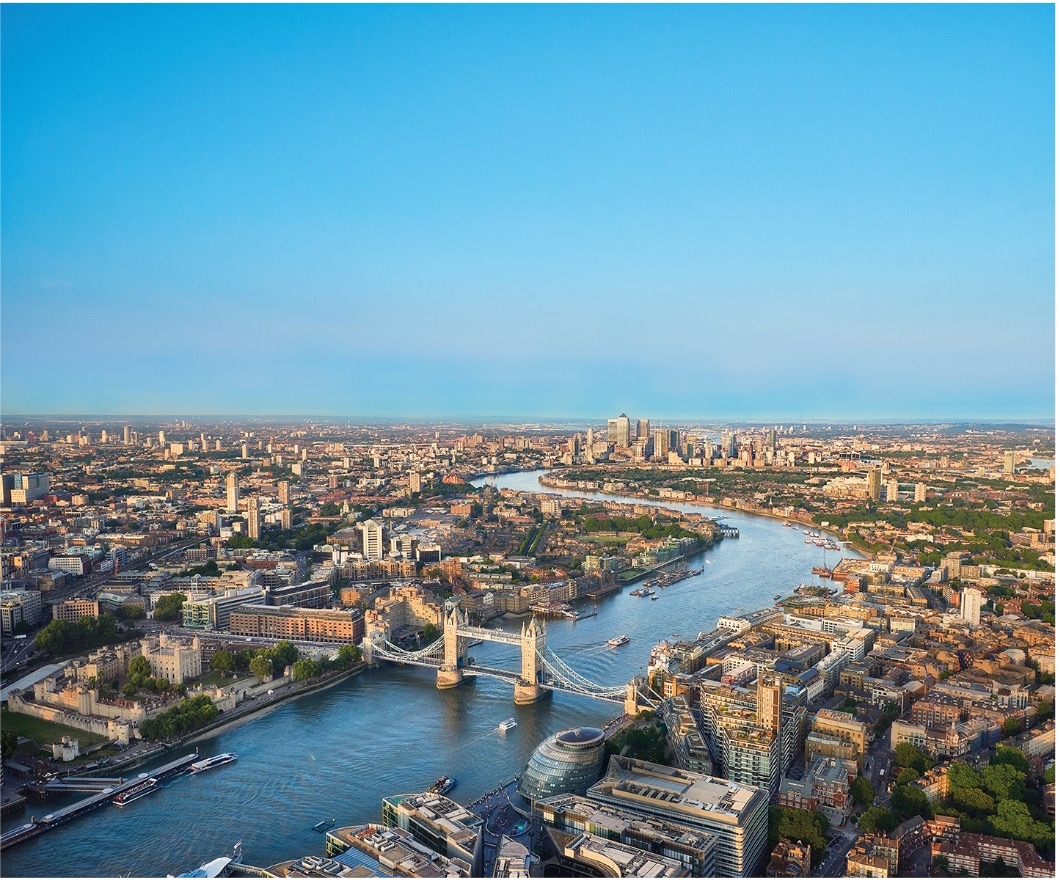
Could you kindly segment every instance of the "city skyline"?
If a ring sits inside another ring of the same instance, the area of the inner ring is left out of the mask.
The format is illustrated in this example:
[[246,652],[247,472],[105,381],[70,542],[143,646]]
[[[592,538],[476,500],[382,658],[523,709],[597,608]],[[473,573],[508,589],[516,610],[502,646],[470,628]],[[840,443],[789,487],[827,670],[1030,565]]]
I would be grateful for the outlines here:
[[3,412],[401,417],[574,418],[588,412],[812,420],[1052,418],[1055,412],[1053,8],[1046,6],[746,6],[675,7],[78,7],[4,6],[3,17]]

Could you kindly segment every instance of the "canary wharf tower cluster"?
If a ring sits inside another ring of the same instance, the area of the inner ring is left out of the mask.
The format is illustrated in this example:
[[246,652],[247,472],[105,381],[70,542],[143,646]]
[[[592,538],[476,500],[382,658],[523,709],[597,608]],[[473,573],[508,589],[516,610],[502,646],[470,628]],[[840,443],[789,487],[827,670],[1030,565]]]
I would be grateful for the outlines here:
[[1055,876],[1054,9],[1045,5],[66,6],[0,6],[1,318],[0,331],[1,876],[464,877]]

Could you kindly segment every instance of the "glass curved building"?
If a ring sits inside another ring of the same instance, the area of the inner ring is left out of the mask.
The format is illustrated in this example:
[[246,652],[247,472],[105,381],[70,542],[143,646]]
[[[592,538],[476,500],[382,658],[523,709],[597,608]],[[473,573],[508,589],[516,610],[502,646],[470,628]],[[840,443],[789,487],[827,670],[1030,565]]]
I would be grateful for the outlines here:
[[580,727],[562,731],[551,736],[542,742],[533,753],[519,780],[518,789],[523,796],[531,800],[538,800],[560,794],[582,794],[599,779],[602,771],[605,752],[605,737],[600,729],[589,727]]

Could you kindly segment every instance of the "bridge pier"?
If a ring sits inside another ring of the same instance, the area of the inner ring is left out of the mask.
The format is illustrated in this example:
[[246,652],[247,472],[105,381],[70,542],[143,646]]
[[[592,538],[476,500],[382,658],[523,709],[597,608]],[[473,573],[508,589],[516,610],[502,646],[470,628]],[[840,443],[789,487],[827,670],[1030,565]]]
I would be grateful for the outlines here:
[[437,689],[450,689],[458,686],[463,682],[464,678],[462,670],[458,668],[447,668],[445,666],[438,668],[436,683]]
[[534,703],[551,694],[551,690],[542,686],[535,682],[529,684],[523,681],[520,681],[515,684],[514,693],[514,701],[516,705],[526,705]]

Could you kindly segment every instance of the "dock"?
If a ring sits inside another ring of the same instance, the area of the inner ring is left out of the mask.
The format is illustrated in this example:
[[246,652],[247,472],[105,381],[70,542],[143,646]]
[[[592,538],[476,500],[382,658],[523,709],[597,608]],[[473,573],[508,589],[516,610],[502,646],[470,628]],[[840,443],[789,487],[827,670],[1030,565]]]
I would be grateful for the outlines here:
[[[142,782],[144,778],[136,777],[113,786],[107,785],[88,797],[46,815],[42,818],[33,817],[30,822],[8,832],[0,838],[0,851],[42,834],[111,802],[120,793]],[[179,758],[151,771],[150,776],[162,780],[180,774],[200,757],[196,752]],[[106,782],[110,780],[92,780],[96,782]],[[84,790],[69,787],[67,790]]]

